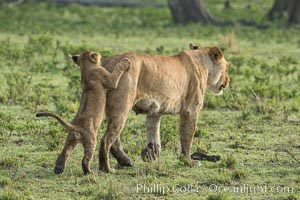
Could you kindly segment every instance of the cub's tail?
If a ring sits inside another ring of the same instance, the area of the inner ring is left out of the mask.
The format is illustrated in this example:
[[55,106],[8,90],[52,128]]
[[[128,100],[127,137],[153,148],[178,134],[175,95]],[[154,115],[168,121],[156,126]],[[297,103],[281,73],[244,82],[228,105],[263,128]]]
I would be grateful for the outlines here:
[[37,114],[36,112],[36,117],[40,117],[49,116],[55,118],[62,126],[68,130],[77,132],[81,132],[81,129],[79,128],[75,125],[73,125],[67,122],[58,115],[53,113],[47,112],[38,112]]

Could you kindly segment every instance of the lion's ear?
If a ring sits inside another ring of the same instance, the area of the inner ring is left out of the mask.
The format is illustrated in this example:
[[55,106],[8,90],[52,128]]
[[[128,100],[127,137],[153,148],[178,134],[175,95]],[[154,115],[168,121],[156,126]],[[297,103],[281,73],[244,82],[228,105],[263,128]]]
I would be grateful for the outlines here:
[[69,53],[69,57],[73,60],[74,63],[78,65],[78,61],[79,55],[70,55]]
[[192,43],[191,42],[189,46],[190,50],[195,50],[200,48],[200,47]]
[[221,50],[216,46],[212,46],[212,48],[211,46],[208,53],[211,59],[214,63],[218,63],[219,61],[223,56],[223,54]]
[[96,63],[96,64],[100,62],[101,56],[100,54],[95,52],[91,52],[89,55],[89,60],[94,63]]

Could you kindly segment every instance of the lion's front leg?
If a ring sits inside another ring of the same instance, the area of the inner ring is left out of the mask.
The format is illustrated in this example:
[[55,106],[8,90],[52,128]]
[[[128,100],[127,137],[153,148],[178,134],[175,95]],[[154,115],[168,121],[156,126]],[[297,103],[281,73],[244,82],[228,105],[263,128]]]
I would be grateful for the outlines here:
[[193,139],[198,119],[198,116],[199,112],[197,111],[183,111],[180,115],[180,120],[179,129],[181,146],[183,157],[181,157],[183,162],[187,165],[192,167],[197,165],[198,161],[193,160],[192,161],[190,157],[191,153]]
[[144,161],[148,161],[155,160],[159,157],[161,148],[160,135],[160,122],[161,116],[151,115],[147,115],[146,119],[147,139],[147,144],[146,148],[143,149],[141,153],[141,156]]

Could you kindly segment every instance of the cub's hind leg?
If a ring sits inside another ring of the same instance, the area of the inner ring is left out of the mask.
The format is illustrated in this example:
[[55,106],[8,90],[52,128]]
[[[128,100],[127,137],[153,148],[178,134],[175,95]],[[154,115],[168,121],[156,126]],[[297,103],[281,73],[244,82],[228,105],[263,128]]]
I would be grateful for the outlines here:
[[84,156],[82,160],[82,167],[84,174],[90,173],[91,172],[90,165],[91,161],[93,158],[96,146],[97,138],[97,133],[98,131],[87,130],[85,134],[83,135],[82,136],[82,143],[84,150]]
[[56,166],[55,164],[54,172],[57,174],[59,174],[63,172],[65,168],[65,165],[70,153],[76,146],[79,142],[80,140],[79,136],[75,134],[79,134],[80,133],[70,132],[69,132],[66,140],[65,143],[64,147],[61,153],[58,157],[56,161]]

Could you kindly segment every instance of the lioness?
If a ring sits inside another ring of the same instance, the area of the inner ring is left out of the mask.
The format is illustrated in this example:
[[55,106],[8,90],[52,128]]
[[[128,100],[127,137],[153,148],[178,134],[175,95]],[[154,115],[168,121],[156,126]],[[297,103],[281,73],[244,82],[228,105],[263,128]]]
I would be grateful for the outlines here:
[[109,161],[109,150],[117,160],[120,165],[133,165],[133,161],[124,152],[121,147],[120,135],[130,111],[132,109],[138,113],[146,113],[147,147],[141,151],[143,160],[156,159],[159,155],[161,147],[160,138],[160,123],[161,115],[166,114],[180,114],[179,128],[181,147],[184,162],[193,167],[197,162],[190,159],[193,138],[197,123],[199,113],[202,107],[205,93],[207,85],[212,93],[218,95],[222,94],[223,89],[228,87],[230,79],[227,73],[228,64],[223,54],[219,48],[215,46],[203,48],[190,44],[190,50],[185,50],[174,56],[148,55],[143,55],[135,53],[130,53],[115,55],[104,60],[102,64],[107,70],[112,71],[120,60],[127,58],[131,60],[132,66],[128,72],[121,77],[118,89],[107,92],[106,108],[105,110],[108,124],[106,131],[101,140],[101,144],[99,152],[99,169],[110,173],[114,171],[110,166]]
[[58,156],[54,172],[59,173],[63,172],[68,154],[69,150],[74,148],[78,142],[82,142],[84,149],[84,156],[82,160],[82,168],[85,174],[91,172],[90,167],[90,162],[93,157],[96,145],[97,133],[103,119],[106,99],[106,94],[107,90],[117,88],[120,78],[126,70],[130,68],[131,63],[129,59],[125,58],[120,59],[111,73],[101,66],[101,54],[93,52],[86,51],[78,55],[71,56],[75,64],[79,65],[81,70],[82,94],[79,109],[71,124],[62,119],[61,117],[55,114],[47,112],[41,112],[36,114],[37,117],[46,116],[50,116],[55,118],[67,129],[69,133],[65,143],[65,146],[61,154]]

